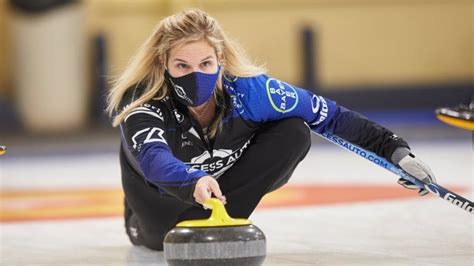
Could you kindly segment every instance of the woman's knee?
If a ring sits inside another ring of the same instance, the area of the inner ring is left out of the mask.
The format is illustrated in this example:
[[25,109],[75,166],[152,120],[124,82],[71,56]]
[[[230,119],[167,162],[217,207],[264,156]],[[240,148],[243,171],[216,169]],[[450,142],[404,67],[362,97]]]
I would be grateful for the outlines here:
[[163,242],[166,235],[174,226],[173,226],[154,225],[156,226],[148,226],[142,227],[143,241],[143,245],[149,249],[157,251],[162,251],[163,249]]
[[310,131],[308,127],[302,119],[298,118],[287,118],[289,119],[279,120],[275,126],[279,133],[278,145],[287,152],[298,155],[305,156],[311,146],[311,136]]
[[136,214],[132,213],[128,216],[126,212],[125,222],[126,232],[132,244],[138,246],[144,246],[152,250],[159,251],[163,251],[163,240],[165,236],[166,232],[157,228],[152,229],[145,227],[140,222]]
[[166,234],[159,233],[154,235],[152,234],[147,236],[145,241],[144,242],[144,246],[148,248],[149,249],[156,251],[163,251],[163,244],[164,238]]

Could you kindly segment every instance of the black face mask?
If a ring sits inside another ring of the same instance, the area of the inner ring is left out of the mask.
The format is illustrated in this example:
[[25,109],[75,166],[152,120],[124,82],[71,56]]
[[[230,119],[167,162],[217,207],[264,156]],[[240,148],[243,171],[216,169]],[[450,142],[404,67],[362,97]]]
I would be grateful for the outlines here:
[[220,64],[217,71],[217,72],[213,74],[209,74],[198,72],[193,72],[184,76],[175,78],[171,76],[167,69],[165,72],[165,76],[171,85],[172,87],[172,92],[177,101],[188,106],[196,107],[206,102],[212,95],[216,85],[217,80],[220,70]]

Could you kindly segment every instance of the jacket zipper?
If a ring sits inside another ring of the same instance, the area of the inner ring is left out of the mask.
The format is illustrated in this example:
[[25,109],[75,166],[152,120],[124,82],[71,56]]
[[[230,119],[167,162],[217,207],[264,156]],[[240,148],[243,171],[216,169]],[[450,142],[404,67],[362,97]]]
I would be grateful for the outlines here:
[[188,113],[188,115],[191,121],[192,126],[196,129],[197,132],[200,137],[201,141],[203,142],[211,157],[212,159],[213,157],[213,149],[212,145],[215,141],[215,138],[212,144],[210,142],[206,134],[204,134],[203,130],[199,123],[192,115]]

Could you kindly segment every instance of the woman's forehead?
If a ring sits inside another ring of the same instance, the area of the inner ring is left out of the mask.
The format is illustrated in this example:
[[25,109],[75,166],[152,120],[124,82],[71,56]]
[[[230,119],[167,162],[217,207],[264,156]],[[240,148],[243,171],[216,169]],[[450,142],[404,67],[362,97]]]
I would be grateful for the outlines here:
[[180,45],[174,46],[170,51],[170,60],[178,59],[187,60],[196,60],[203,59],[207,57],[216,55],[214,47],[210,45],[207,41],[203,40],[198,41],[193,41],[184,43]]

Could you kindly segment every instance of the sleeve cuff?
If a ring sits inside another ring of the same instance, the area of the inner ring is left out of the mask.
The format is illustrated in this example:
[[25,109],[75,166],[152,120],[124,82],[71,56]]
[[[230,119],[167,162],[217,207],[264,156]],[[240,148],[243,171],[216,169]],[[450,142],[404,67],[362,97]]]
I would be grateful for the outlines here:
[[395,149],[391,156],[391,160],[394,164],[398,165],[399,163],[403,158],[411,153],[410,149],[409,149],[406,147],[400,147]]

